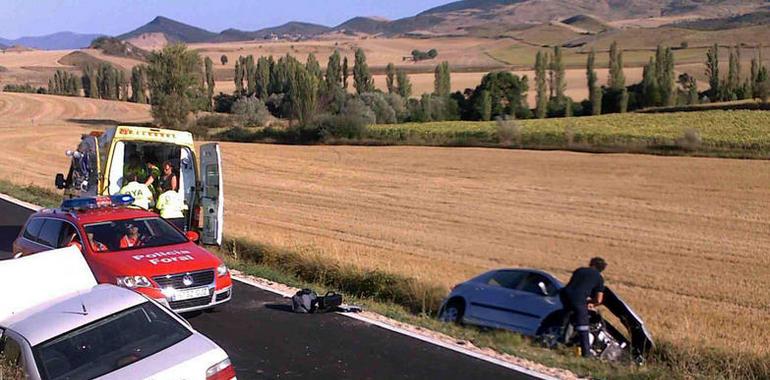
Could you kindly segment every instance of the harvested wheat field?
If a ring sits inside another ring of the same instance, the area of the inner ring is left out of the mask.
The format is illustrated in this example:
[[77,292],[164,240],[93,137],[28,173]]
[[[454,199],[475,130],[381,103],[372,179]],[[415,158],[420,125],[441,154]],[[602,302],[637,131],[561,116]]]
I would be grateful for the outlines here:
[[[543,268],[566,280],[571,270],[595,255],[603,255],[611,263],[606,273],[607,281],[641,314],[659,340],[727,348],[749,353],[768,353],[770,314],[770,213],[770,162],[761,161],[613,154],[609,155],[465,148],[295,146],[223,143],[227,205],[226,233],[326,257],[363,268],[385,270],[449,286],[490,268],[521,266]],[[148,119],[147,107],[123,103],[36,95],[0,94],[0,146],[6,158],[0,162],[0,175],[22,184],[31,183],[51,187],[53,174],[67,165],[63,150],[74,145],[83,131],[83,119],[109,120],[113,118]]]

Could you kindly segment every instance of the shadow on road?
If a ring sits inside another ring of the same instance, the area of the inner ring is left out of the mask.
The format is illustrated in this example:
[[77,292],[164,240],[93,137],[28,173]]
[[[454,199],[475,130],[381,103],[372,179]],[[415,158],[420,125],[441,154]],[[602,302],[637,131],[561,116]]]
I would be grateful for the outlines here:
[[0,260],[11,258],[13,256],[12,251],[12,245],[19,233],[21,226],[0,226]]
[[293,310],[291,305],[281,304],[264,304],[265,308],[273,310],[289,312],[293,313]]

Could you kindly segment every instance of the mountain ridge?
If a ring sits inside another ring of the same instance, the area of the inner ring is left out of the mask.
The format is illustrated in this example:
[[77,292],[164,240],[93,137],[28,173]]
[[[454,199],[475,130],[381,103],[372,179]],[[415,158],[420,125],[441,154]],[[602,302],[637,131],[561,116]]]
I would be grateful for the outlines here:
[[56,50],[75,49],[88,47],[93,40],[104,35],[100,34],[93,34],[77,33],[66,31],[39,36],[26,36],[15,39],[8,39],[0,38],[0,44],[5,45],[4,49],[11,46],[19,45],[37,49],[52,50]]
[[[486,25],[495,24],[502,34],[509,31],[581,16],[584,23],[590,22],[596,26],[589,28],[593,33],[603,30],[602,24],[617,21],[635,21],[625,24],[639,27],[640,23],[634,20],[665,19],[669,17],[679,20],[726,19],[770,8],[770,1],[764,0],[463,0],[450,2],[428,9],[414,15],[393,20],[361,16],[353,17],[335,26],[328,26],[294,20],[281,25],[251,31],[231,28],[214,32],[159,15],[147,23],[115,37],[124,41],[130,41],[149,49],[157,48],[173,42],[196,43],[209,43],[244,41],[272,38],[306,39],[318,37],[328,33],[379,35],[387,37],[400,36],[444,36],[473,35],[474,31]],[[86,47],[102,34],[80,34],[68,32],[62,32],[40,37],[24,37],[14,40],[0,39],[0,44],[7,46],[20,45],[41,49],[73,49]],[[765,23],[764,18],[753,17],[752,22]],[[658,25],[672,23],[668,21]],[[718,21],[711,24],[720,25]]]

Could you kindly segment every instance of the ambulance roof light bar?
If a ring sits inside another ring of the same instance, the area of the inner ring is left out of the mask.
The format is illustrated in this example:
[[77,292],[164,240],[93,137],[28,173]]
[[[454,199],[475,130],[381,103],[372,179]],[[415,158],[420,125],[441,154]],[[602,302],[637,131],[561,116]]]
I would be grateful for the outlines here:
[[62,211],[71,211],[113,207],[127,206],[133,204],[134,200],[133,196],[127,194],[123,195],[103,196],[96,197],[78,198],[68,199],[63,201],[60,207]]

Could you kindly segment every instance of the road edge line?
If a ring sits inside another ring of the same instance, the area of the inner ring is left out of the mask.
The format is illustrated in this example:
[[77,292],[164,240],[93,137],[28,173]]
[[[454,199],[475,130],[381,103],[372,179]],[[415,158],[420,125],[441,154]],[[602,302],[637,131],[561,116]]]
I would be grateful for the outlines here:
[[[338,312],[337,314],[363,322],[422,341],[427,343],[447,349],[493,364],[542,380],[557,380],[558,378],[507,362],[482,353],[476,352],[460,345],[446,342],[413,332],[381,321],[375,320],[353,313],[348,313]],[[294,294],[286,293],[281,291],[259,283],[240,275],[233,274],[232,278],[242,283],[288,298],[292,297]]]
[[[412,332],[386,323],[361,316],[354,313],[337,313],[337,314],[360,321],[425,342],[437,346],[447,349],[493,364],[542,380],[558,380],[557,378],[528,369],[481,353],[475,352],[459,345],[441,341],[433,338]],[[283,297],[290,298],[293,294],[285,293],[267,286],[260,284],[245,277],[233,274],[232,278],[247,285],[254,287],[279,295]],[[35,211],[43,209],[42,207],[26,202],[0,192],[0,199],[16,205],[22,207]]]
[[4,194],[0,192],[0,200],[3,200],[16,205],[19,206],[35,211],[39,211],[39,210],[43,209],[43,207],[35,205],[31,203],[23,201],[9,195]]

